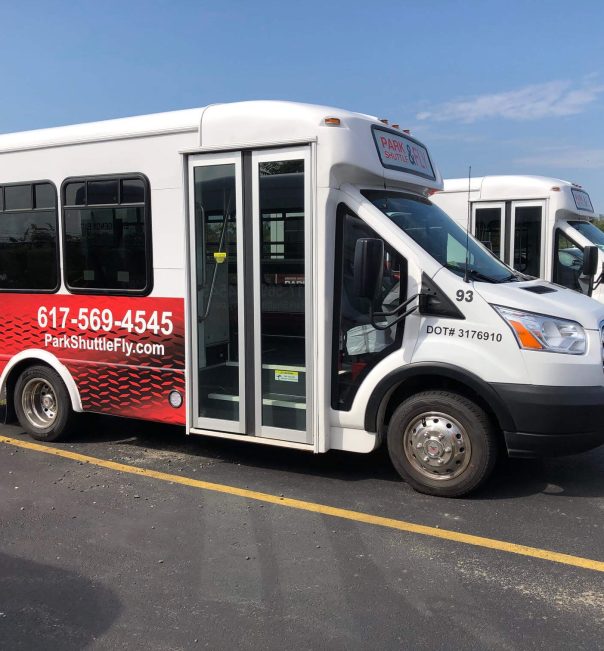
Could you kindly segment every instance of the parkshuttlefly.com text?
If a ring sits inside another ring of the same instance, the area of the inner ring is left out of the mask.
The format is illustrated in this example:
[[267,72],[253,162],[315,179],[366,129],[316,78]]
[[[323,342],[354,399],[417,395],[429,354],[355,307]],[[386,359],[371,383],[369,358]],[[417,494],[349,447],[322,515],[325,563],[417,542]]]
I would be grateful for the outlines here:
[[163,356],[165,351],[164,345],[156,343],[136,342],[129,341],[125,338],[110,338],[101,336],[91,339],[78,335],[72,335],[54,336],[50,334],[44,334],[44,345],[49,348],[68,350],[84,350],[122,353],[128,357],[141,354],[159,356]]

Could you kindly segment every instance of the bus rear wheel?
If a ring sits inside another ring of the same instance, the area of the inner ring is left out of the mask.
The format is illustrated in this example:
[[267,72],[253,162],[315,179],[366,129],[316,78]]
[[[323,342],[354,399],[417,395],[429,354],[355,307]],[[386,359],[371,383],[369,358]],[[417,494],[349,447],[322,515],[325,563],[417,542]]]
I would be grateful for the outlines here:
[[35,439],[48,442],[59,441],[68,435],[73,416],[68,391],[58,373],[52,368],[40,365],[30,367],[24,370],[17,380],[15,388],[14,401],[15,410],[20,424],[27,433]]
[[463,396],[448,391],[424,391],[405,400],[394,412],[389,423],[387,438],[389,454],[393,464],[400,475],[418,492],[445,497],[457,497],[468,494],[482,484],[492,472],[497,455],[496,431],[489,417],[481,407]]

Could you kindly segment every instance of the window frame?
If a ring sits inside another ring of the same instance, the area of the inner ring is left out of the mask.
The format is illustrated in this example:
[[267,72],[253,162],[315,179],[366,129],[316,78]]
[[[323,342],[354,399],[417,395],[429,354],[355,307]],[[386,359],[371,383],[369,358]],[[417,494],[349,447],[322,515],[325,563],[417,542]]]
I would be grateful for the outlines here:
[[334,284],[332,322],[332,337],[330,406],[334,411],[343,412],[349,412],[352,408],[355,398],[366,377],[382,360],[401,349],[404,336],[406,318],[398,323],[395,337],[392,343],[381,351],[377,352],[372,365],[365,367],[358,375],[359,381],[352,393],[348,392],[345,403],[339,405],[338,384],[338,359],[340,352],[340,344],[344,271],[343,267],[345,218],[348,213],[358,219],[371,231],[384,241],[384,245],[395,251],[401,261],[401,271],[404,266],[406,281],[405,287],[401,286],[399,299],[401,303],[407,299],[409,278],[408,271],[408,259],[376,232],[369,223],[361,217],[343,201],[338,203],[336,215],[334,270]]
[[[148,177],[144,174],[139,172],[66,177],[61,184],[61,220],[63,263],[63,282],[65,287],[70,294],[81,295],[144,296],[148,296],[154,288],[151,195],[151,187]],[[130,207],[138,205],[131,203],[121,204],[122,182],[126,179],[138,179],[143,182],[144,188],[143,214],[145,227],[145,266],[146,282],[144,287],[140,289],[109,289],[72,287],[68,282],[68,272],[66,262],[66,245],[65,210],[70,209],[86,209],[92,206],[101,208]],[[118,184],[118,203],[113,204],[88,204],[87,199],[87,181],[102,181],[104,180],[116,180]],[[65,199],[66,188],[69,183],[85,183],[85,203],[77,205],[66,204]]]
[[[0,207],[1,205],[0,215],[7,214],[15,214],[39,211],[34,207],[35,194],[34,185],[49,184],[53,189],[55,202],[54,209],[56,231],[55,246],[56,282],[54,288],[42,289],[12,289],[0,287],[0,293],[23,294],[52,294],[56,293],[60,290],[62,277],[61,270],[61,254],[62,238],[60,234],[59,198],[56,185],[51,179],[41,179],[39,180],[14,182],[8,183],[0,183]],[[32,208],[28,209],[20,209],[6,210],[4,189],[7,187],[22,186],[20,185],[30,185],[30,195]],[[38,210],[50,212],[53,208],[42,208]]]

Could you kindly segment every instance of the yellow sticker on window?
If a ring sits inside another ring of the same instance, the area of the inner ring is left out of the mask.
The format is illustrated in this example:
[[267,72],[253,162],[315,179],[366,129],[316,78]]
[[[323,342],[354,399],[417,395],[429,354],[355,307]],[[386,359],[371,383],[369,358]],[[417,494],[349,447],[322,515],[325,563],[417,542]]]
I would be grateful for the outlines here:
[[226,252],[220,251],[216,251],[218,252],[214,252],[214,258],[217,264],[222,264],[226,259]]
[[299,376],[299,371],[281,370],[277,369],[274,376],[276,381],[287,382],[298,382]]

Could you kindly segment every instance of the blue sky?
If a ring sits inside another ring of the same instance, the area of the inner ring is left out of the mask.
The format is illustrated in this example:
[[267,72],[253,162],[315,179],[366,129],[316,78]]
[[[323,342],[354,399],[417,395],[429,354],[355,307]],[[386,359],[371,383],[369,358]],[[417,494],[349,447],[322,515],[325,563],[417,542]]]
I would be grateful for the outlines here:
[[0,17],[0,53],[3,100],[0,104],[0,133],[247,99],[274,98],[322,103],[379,115],[409,128],[429,146],[444,176],[465,176],[470,164],[474,174],[517,173],[550,175],[580,183],[590,192],[596,210],[604,214],[604,1],[477,0],[473,1],[405,0],[370,3],[350,1],[255,2],[155,1],[23,1],[16,3],[3,2]]

